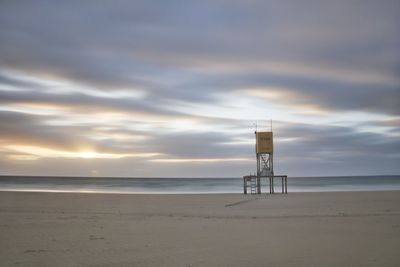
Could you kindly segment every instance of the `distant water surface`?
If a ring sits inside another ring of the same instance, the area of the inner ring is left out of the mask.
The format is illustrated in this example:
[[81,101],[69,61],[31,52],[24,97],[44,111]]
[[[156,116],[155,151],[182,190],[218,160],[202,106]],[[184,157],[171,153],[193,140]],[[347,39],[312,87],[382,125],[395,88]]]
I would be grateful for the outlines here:
[[[49,177],[27,176],[0,176],[0,191],[22,191],[45,192],[75,192],[98,193],[154,193],[171,194],[194,193],[243,193],[243,183],[242,178],[131,178],[104,178],[82,177]],[[288,192],[313,192],[336,191],[369,191],[392,190],[400,190],[400,176],[350,176],[346,177],[288,177]],[[263,186],[262,191],[266,193],[268,185],[265,178],[262,182]],[[279,179],[276,179],[275,190],[279,192],[281,184]]]

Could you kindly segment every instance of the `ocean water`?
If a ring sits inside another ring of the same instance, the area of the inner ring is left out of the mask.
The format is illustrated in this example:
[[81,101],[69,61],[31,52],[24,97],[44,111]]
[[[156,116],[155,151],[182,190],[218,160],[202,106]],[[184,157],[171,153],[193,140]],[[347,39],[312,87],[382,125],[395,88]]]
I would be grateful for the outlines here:
[[[169,194],[200,193],[243,193],[243,181],[241,177],[235,178],[105,178],[83,177],[49,177],[27,176],[0,176],[0,191],[20,191],[43,192],[74,192],[97,193],[143,193],[150,194],[154,193]],[[400,190],[400,176],[349,176],[347,177],[288,177],[288,192],[307,192],[342,191],[370,191],[393,190]],[[262,192],[269,192],[267,180],[263,178],[262,183]],[[280,193],[281,185],[280,179],[276,179],[275,186],[275,191]]]

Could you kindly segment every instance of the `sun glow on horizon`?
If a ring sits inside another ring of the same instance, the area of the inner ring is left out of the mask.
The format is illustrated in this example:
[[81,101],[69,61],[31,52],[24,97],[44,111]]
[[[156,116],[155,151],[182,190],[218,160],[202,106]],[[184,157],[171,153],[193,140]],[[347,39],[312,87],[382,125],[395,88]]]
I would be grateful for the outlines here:
[[4,147],[9,151],[14,153],[18,152],[18,155],[12,155],[12,159],[19,160],[34,160],[44,158],[69,158],[74,159],[78,158],[83,159],[119,159],[129,157],[133,157],[137,158],[142,157],[144,158],[157,156],[161,153],[109,153],[89,151],[71,151],[59,150],[50,148],[46,148],[34,146],[16,145],[8,145]]
[[87,159],[90,159],[95,158],[96,154],[96,152],[86,151],[82,152],[80,152],[79,155],[81,158]]

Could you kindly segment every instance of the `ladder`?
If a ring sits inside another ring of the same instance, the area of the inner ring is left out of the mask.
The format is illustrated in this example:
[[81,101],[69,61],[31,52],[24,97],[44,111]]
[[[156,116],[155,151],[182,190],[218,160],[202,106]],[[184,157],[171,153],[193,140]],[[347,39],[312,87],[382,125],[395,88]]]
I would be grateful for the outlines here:
[[257,177],[254,173],[254,175],[249,174],[251,175],[243,176],[244,195],[245,194],[247,194],[247,190],[250,184],[250,193],[253,194],[257,194]]
[[250,181],[251,190],[251,194],[256,194],[257,192],[257,181],[256,176],[253,176],[251,180]]

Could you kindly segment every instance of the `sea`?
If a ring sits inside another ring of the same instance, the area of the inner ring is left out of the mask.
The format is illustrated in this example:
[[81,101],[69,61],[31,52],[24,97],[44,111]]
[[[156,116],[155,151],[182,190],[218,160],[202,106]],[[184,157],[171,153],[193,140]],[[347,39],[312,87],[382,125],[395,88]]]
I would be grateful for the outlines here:
[[[65,192],[88,193],[109,193],[132,194],[204,194],[227,193],[243,193],[243,180],[241,177],[233,178],[122,178],[114,177],[61,177],[39,176],[0,176],[0,191],[46,192]],[[400,190],[400,175],[387,175],[385,176],[351,176],[329,177],[288,177],[288,192],[327,192],[350,191],[371,191],[394,190]],[[262,179],[262,192],[269,192],[269,186],[266,179]],[[279,193],[281,189],[281,183],[280,179],[275,179],[275,191]]]

